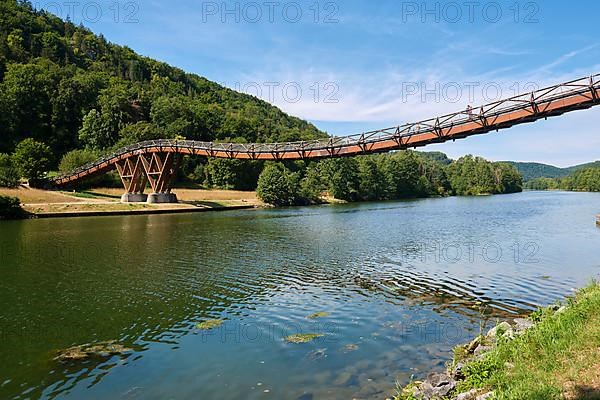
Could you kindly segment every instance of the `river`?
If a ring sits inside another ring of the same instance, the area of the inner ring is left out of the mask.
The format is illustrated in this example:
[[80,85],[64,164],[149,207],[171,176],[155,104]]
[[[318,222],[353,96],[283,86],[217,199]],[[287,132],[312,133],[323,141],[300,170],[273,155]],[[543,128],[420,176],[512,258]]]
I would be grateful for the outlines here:
[[[450,357],[452,347],[477,335],[482,325],[521,315],[562,298],[600,274],[600,232],[593,217],[600,212],[600,194],[552,192],[526,192],[521,194],[487,197],[430,199],[410,201],[198,214],[17,221],[0,223],[0,398],[122,399],[319,399],[384,398],[394,393],[395,382],[403,383],[441,367]],[[57,350],[72,346],[114,340],[134,350],[128,354],[93,361],[63,364],[53,360]],[[283,339],[294,333],[323,334],[311,343],[293,344]],[[197,329],[197,323],[212,319],[224,320],[223,326],[207,331]],[[317,312],[327,313],[319,318],[307,318]]]

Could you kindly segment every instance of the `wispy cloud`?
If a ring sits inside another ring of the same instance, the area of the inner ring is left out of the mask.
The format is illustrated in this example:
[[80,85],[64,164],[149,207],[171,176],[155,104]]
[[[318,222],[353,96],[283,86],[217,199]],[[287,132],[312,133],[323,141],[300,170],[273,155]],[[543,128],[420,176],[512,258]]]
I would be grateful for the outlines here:
[[600,45],[599,43],[596,43],[585,47],[581,49],[575,50],[563,55],[554,61],[540,67],[540,70],[546,71],[550,71],[571,59],[572,59],[581,54],[586,53],[596,48]]

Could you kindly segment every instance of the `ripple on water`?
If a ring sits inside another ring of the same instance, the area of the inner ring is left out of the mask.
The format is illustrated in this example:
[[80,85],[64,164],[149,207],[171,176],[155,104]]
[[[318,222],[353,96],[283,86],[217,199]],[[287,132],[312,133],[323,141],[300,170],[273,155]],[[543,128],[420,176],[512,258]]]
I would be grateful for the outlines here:
[[[1,266],[0,295],[4,308],[0,313],[2,331],[0,376],[7,377],[0,387],[0,397],[119,398],[128,395],[149,398],[298,398],[384,398],[393,392],[396,380],[402,383],[443,365],[455,344],[465,342],[478,333],[480,321],[514,317],[560,298],[598,273],[600,230],[585,222],[597,212],[598,196],[525,193],[521,195],[471,199],[433,199],[407,202],[213,214],[54,221],[24,221],[0,230],[0,241],[21,250],[7,253]],[[70,346],[114,339],[139,350],[126,360],[110,359],[105,362],[66,369],[49,361],[53,351]],[[323,334],[308,344],[290,344],[283,338],[296,333]],[[502,248],[502,256],[492,261],[481,256],[486,244]],[[523,263],[527,243],[537,244],[536,263]],[[196,328],[199,321],[222,319],[224,325],[206,331]],[[464,250],[460,257],[440,256],[440,250],[458,245]],[[476,243],[473,256],[465,250],[468,243]],[[515,262],[514,243],[522,251]],[[306,318],[319,312],[320,318]]]

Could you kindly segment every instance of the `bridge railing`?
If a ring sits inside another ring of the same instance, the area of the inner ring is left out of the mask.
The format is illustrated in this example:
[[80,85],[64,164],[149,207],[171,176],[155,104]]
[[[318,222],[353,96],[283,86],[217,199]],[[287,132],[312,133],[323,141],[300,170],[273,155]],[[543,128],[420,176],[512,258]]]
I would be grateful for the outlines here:
[[595,97],[597,92],[600,88],[600,73],[589,77],[574,80],[476,107],[433,118],[383,129],[365,132],[343,137],[330,137],[326,139],[278,143],[254,143],[250,144],[205,142],[188,140],[162,139],[141,142],[124,147],[93,162],[57,177],[54,181],[76,176],[132,153],[152,148],[183,148],[214,152],[258,154],[277,154],[285,152],[299,152],[329,149],[333,150],[349,146],[374,143],[419,135],[441,129],[449,128],[468,123],[478,119],[482,120],[508,113],[533,107],[539,107],[547,103],[581,94],[589,93]]

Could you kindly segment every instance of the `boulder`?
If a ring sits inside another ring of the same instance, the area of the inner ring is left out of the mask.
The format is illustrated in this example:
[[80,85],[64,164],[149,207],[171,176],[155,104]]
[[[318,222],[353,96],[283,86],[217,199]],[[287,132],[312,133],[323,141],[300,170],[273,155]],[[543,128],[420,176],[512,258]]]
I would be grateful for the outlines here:
[[494,396],[494,392],[490,392],[483,394],[477,397],[476,400],[491,400],[493,397]]
[[487,332],[487,337],[491,339],[492,338],[496,338],[500,335],[501,335],[505,332],[512,329],[511,325],[507,322],[503,322],[492,328]]
[[457,382],[451,377],[445,373],[433,373],[428,376],[426,381],[421,385],[420,390],[422,397],[426,400],[444,397],[448,396],[455,388]]
[[514,339],[515,335],[514,330],[511,327],[502,334],[502,336],[505,339],[511,340]]
[[491,346],[482,346],[484,345],[480,346],[475,350],[474,354],[476,357],[480,357],[485,354],[489,352],[493,349]]
[[514,319],[514,329],[518,335],[519,334],[522,333],[530,329],[535,325],[533,321],[529,319],[521,318],[516,318],[518,319]]
[[472,389],[472,390],[468,392],[462,393],[455,397],[454,400],[476,400],[478,391],[477,389]]
[[466,365],[466,363],[462,361],[458,361],[460,362],[455,363],[450,370],[450,373],[453,379],[458,380],[456,381],[461,380],[465,378],[465,376],[463,370]]

